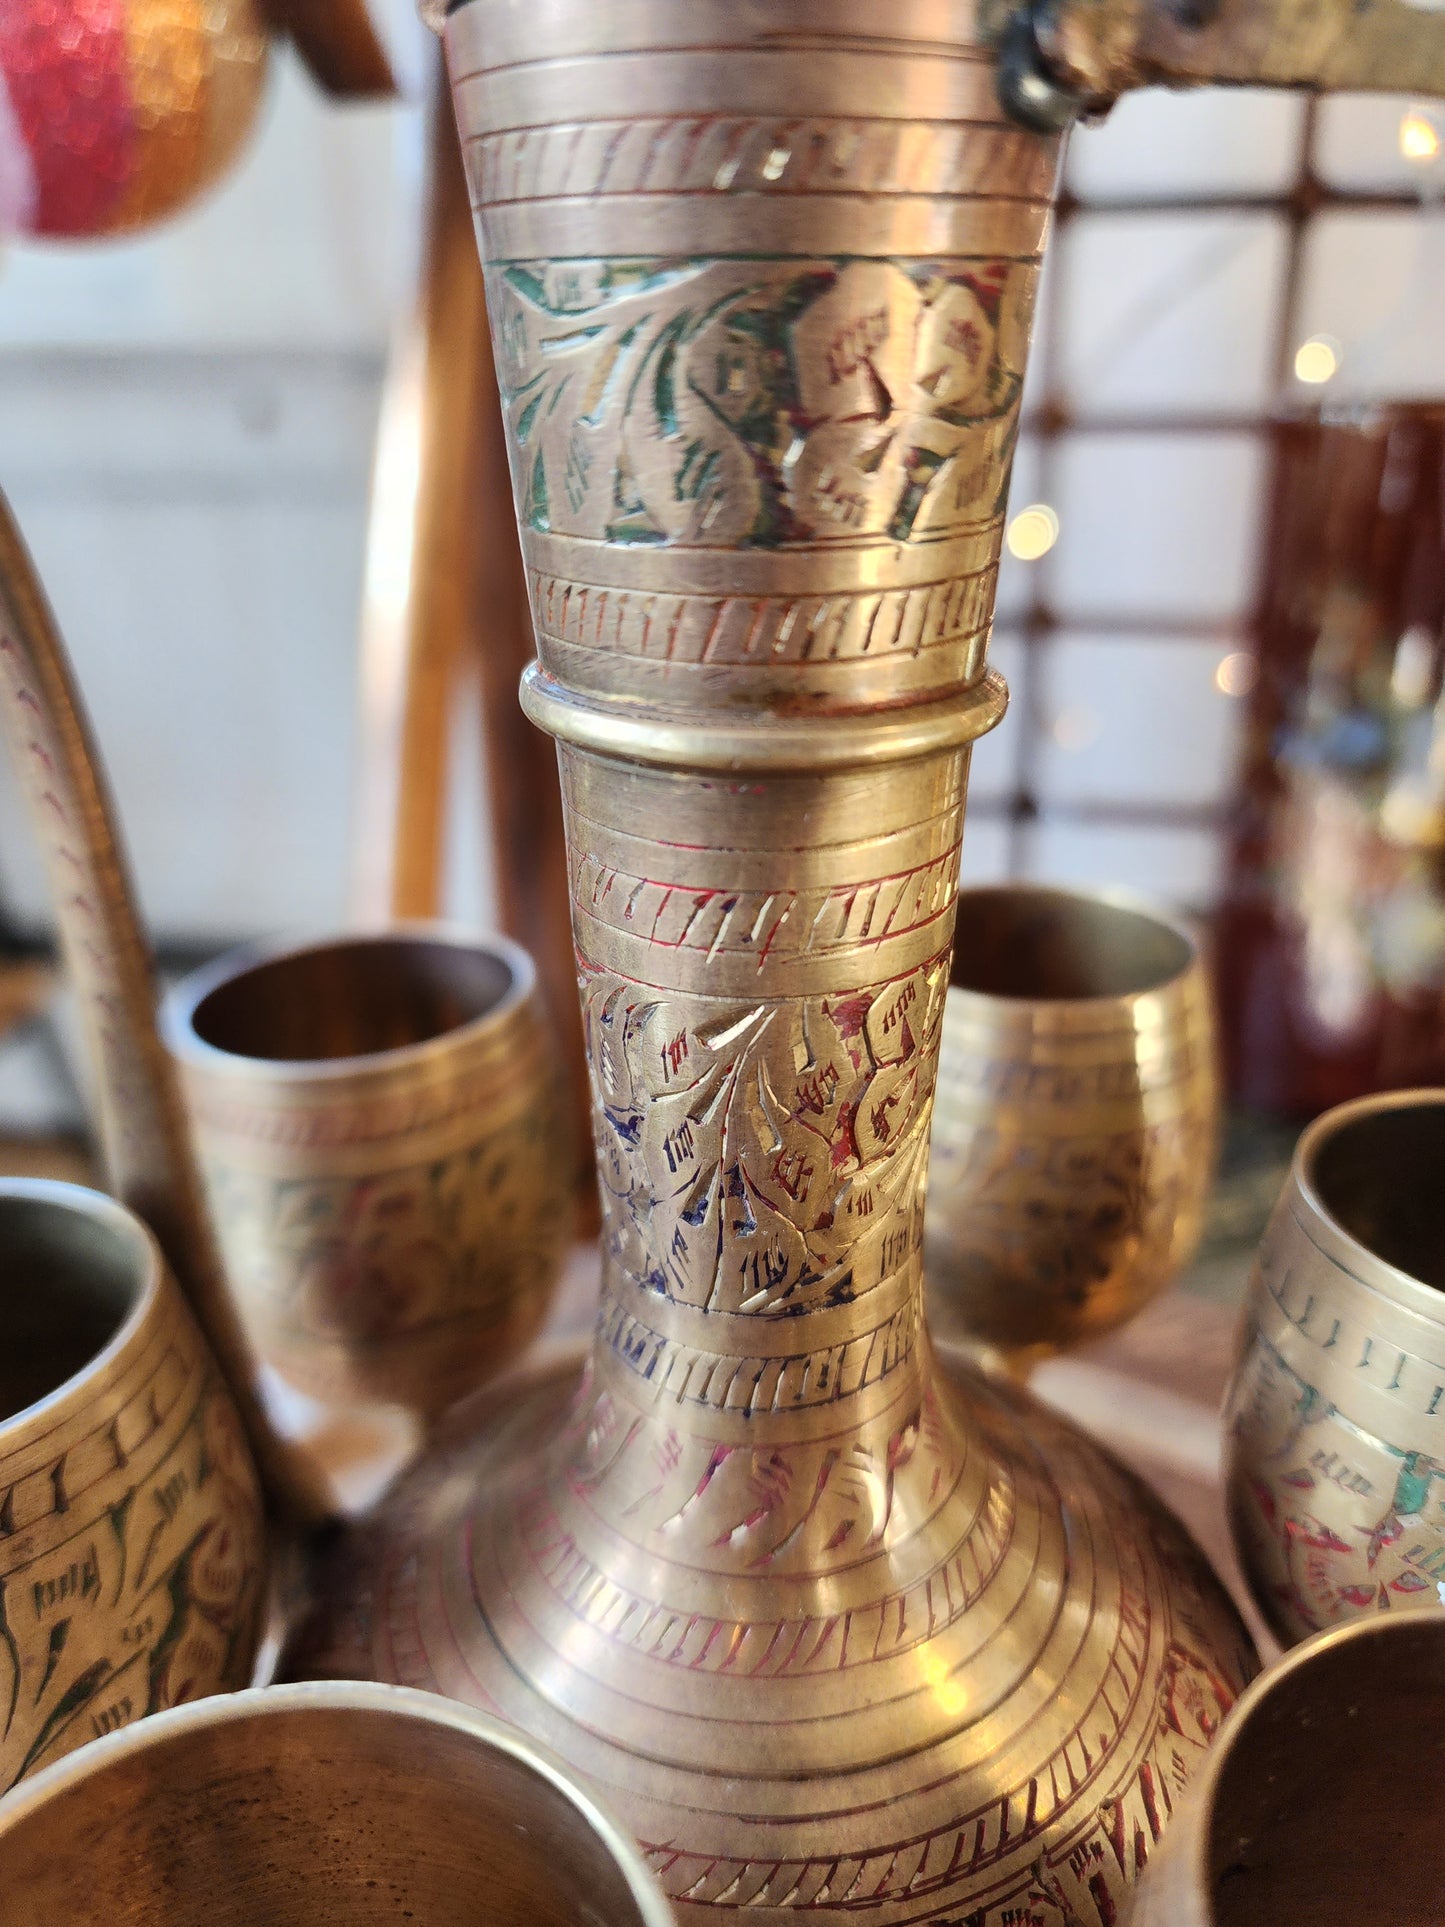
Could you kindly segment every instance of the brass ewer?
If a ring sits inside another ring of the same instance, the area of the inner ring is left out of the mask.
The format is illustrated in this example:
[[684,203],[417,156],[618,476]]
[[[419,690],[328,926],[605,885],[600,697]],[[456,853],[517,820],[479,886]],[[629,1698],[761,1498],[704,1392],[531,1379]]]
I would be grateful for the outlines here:
[[965,0],[696,0],[470,2],[448,15],[447,47],[481,240],[539,648],[523,705],[558,740],[604,1212],[602,1301],[590,1360],[535,1368],[454,1415],[440,1447],[335,1558],[292,1669],[425,1685],[501,1714],[559,1752],[618,1804],[682,1920],[822,1921],[1111,1922],[1253,1658],[1233,1609],[1180,1528],[1098,1448],[1012,1391],[939,1369],[922,1323],[922,1201],[970,744],[1003,713],[1003,688],[984,661],[1030,318],[1057,163],[1056,142],[1010,124]]

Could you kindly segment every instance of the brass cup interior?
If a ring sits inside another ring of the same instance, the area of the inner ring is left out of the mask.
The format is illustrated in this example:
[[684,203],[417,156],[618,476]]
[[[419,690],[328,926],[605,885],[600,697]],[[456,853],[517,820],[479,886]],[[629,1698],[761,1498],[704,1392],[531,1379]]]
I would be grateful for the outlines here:
[[1300,1177],[1322,1210],[1338,1227],[1377,1258],[1436,1290],[1445,1290],[1445,1092],[1422,1094],[1418,1100],[1344,1112],[1337,1123],[1327,1119],[1304,1147]]
[[1251,1927],[1288,1921],[1291,1927],[1338,1927],[1338,1923],[1388,1920],[1392,1927],[1432,1927],[1440,1920],[1439,1793],[1445,1782],[1445,1615],[1412,1613],[1393,1620],[1362,1621],[1344,1637],[1331,1633],[1264,1680],[1221,1740],[1222,1753],[1203,1843],[1212,1927]]
[[1126,998],[1158,990],[1182,976],[1196,961],[1195,947],[1181,930],[1142,910],[1105,898],[1045,887],[1009,885],[960,892],[951,977],[953,986],[976,995],[1020,1002],[1054,1003]]
[[499,1013],[523,993],[518,971],[501,950],[407,932],[340,939],[243,964],[203,991],[189,1012],[188,1027],[203,1045],[230,1056],[296,1065],[355,1060],[425,1046]]
[[5,1327],[0,1349],[0,1428],[74,1384],[115,1339],[143,1303],[154,1266],[143,1236],[122,1210],[108,1200],[67,1184],[0,1182],[0,1316]]
[[525,1739],[493,1721],[427,1696],[379,1686],[267,1688],[158,1715],[41,1776],[0,1814],[0,1884],[7,1927],[91,1917],[99,1893],[108,1927],[262,1927],[362,1927],[406,1921],[429,1927],[667,1927],[669,1916],[635,1849],[601,1810]]

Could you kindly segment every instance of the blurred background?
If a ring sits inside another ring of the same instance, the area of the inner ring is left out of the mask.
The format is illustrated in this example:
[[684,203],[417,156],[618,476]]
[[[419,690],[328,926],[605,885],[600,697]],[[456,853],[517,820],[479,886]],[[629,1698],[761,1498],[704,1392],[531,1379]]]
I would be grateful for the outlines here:
[[[378,911],[378,740],[387,698],[361,640],[387,596],[385,546],[367,540],[383,389],[404,386],[406,326],[416,302],[426,151],[425,46],[400,30],[403,99],[341,106],[323,97],[289,49],[274,55],[260,127],[238,164],[204,201],[138,238],[82,243],[15,241],[0,252],[0,475],[50,591],[110,768],[150,929],[168,971],[252,936],[324,930]],[[1419,340],[1407,317],[1445,261],[1432,203],[1440,134],[1432,115],[1396,99],[1214,92],[1137,95],[1073,138],[1030,374],[992,654],[1013,690],[1008,718],[977,752],[963,862],[966,881],[1015,876],[1135,887],[1212,918],[1257,899],[1275,872],[1260,855],[1282,699],[1263,626],[1284,417],[1366,372],[1377,390],[1419,398]],[[77,1130],[77,1097],[46,977],[50,924],[46,890],[10,773],[0,763],[0,945],[12,988],[0,1011],[0,1135],[46,1137]],[[448,762],[437,893],[444,914],[488,926],[506,919],[492,778],[499,746],[529,731],[509,696],[514,670],[487,685],[465,664],[448,710]],[[1273,969],[1266,939],[1260,965],[1225,983],[1241,1011]],[[1263,1110],[1296,1110],[1287,1070],[1256,1095]],[[1417,709],[1439,695],[1432,669]]]

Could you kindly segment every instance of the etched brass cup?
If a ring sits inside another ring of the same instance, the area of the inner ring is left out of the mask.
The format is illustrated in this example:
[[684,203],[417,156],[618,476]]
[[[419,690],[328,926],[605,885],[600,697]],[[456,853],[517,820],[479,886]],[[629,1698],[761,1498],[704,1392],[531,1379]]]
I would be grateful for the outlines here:
[[184,981],[167,1004],[166,1038],[179,1062],[205,1185],[231,1285],[257,1354],[289,1383],[322,1403],[386,1402],[429,1419],[506,1366],[539,1327],[559,1275],[570,1232],[570,1176],[552,1058],[530,957],[509,939],[473,939],[430,927],[412,926],[272,952],[228,957]]
[[[263,1516],[257,1480],[231,1400],[148,1230],[125,1208],[96,1193],[66,1184],[0,1179],[0,1290],[5,1335],[0,1343],[0,1791],[86,1742],[181,1701],[246,1685],[259,1639],[264,1589]],[[0,1880],[7,1920],[16,1897]]]
[[1327,1112],[1304,1132],[1257,1258],[1244,1316],[1240,1357],[1225,1405],[1229,1502],[1236,1545],[1258,1606],[1286,1644],[1336,1620],[1445,1597],[1445,1090],[1419,1090],[1365,1098]]
[[1337,1927],[1379,1920],[1393,1927],[1435,1927],[1441,1917],[1439,1853],[1440,1800],[1445,1789],[1445,1616],[1416,1610],[1329,1629],[1288,1654],[1252,1685],[1229,1716],[1137,1890],[1127,1927]]
[[408,1920],[427,1927],[673,1927],[671,1913],[630,1840],[595,1798],[538,1747],[494,1720],[431,1696],[386,1686],[349,1684],[256,1690],[163,1714],[49,1771],[0,1805],[0,1882],[6,1927],[47,1927],[59,1920],[100,1920],[110,1927],[207,1927],[241,1921],[260,1927],[374,1927]]
[[925,1256],[936,1328],[1012,1352],[1048,1351],[1106,1331],[1132,1316],[1175,1276],[1197,1248],[1217,1149],[1219,1093],[1210,984],[1196,943],[1186,927],[1153,908],[1119,897],[1014,884],[965,890],[960,895],[951,982],[944,1009],[925,1228]]

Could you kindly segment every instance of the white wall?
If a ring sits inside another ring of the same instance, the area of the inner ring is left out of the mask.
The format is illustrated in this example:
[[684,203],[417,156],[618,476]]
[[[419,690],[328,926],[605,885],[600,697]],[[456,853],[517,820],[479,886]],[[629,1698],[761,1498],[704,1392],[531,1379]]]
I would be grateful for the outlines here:
[[[215,943],[281,926],[336,924],[344,910],[353,770],[355,648],[371,449],[386,342],[409,280],[415,109],[326,104],[288,56],[276,60],[261,131],[241,166],[207,202],[145,237],[110,244],[13,246],[0,260],[0,478],[35,554],[65,633],[113,776],[148,914],[161,938]],[[8,771],[0,771],[0,887],[5,905],[29,925],[45,918],[45,894]]]

